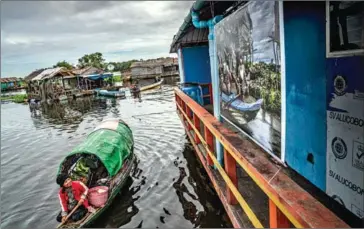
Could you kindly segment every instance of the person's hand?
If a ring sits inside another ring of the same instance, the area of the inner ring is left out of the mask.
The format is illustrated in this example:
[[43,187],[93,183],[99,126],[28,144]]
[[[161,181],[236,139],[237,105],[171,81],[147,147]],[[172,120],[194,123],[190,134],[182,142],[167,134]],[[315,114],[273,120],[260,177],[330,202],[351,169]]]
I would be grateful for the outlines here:
[[65,223],[66,221],[66,216],[63,216],[61,221],[63,222],[61,223]]
[[84,199],[81,198],[79,202],[80,206],[82,203],[83,205]]

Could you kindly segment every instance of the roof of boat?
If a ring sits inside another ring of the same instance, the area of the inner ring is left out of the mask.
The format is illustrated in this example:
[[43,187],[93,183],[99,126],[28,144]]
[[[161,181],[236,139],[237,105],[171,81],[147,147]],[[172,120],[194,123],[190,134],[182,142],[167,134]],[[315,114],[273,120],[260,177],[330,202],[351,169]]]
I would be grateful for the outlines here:
[[61,163],[59,168],[58,173],[60,173],[63,162],[67,160],[71,156],[77,154],[91,154],[97,156],[102,162],[111,177],[118,173],[118,171],[122,168],[124,161],[132,152],[134,143],[132,133],[130,129],[126,123],[119,119],[117,120],[106,120],[103,122],[91,132],[83,142],[75,147],[66,157]]

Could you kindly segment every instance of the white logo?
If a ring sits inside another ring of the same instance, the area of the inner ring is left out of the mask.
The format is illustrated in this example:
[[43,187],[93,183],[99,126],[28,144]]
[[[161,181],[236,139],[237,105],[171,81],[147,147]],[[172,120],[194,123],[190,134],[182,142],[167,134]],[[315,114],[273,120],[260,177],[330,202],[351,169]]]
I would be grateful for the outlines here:
[[337,75],[334,80],[335,95],[336,93],[338,96],[342,96],[343,95],[346,93],[345,91],[347,87],[347,84],[345,78],[343,76]]

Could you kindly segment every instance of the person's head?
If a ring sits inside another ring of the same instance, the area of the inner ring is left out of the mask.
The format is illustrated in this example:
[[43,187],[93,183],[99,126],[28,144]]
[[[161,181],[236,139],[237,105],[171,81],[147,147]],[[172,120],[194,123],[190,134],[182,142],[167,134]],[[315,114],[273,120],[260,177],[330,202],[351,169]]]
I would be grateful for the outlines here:
[[59,174],[61,175],[58,175],[57,180],[57,184],[61,186],[59,187],[63,187],[66,188],[71,186],[72,184],[72,179],[67,176],[63,174]]

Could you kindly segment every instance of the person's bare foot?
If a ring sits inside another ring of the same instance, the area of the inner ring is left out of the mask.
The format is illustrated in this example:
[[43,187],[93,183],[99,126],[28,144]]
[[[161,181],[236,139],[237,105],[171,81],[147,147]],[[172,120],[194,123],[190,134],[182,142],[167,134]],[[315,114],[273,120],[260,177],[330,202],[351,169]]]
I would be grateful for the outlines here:
[[94,213],[97,211],[91,206],[89,206],[88,209],[89,212]]

